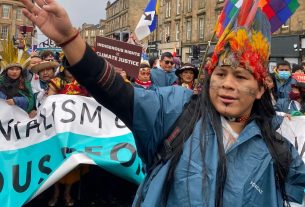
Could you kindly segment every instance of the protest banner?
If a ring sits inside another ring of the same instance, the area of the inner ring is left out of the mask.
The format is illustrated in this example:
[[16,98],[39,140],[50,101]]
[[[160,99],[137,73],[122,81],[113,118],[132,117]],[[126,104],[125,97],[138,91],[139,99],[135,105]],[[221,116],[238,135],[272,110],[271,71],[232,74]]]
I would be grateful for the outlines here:
[[[301,156],[304,162],[305,162],[305,135],[305,116],[295,116],[297,117],[292,117],[290,121],[288,118],[284,118],[284,119],[280,127],[277,131],[283,136],[289,140],[295,147]],[[290,202],[291,207],[304,207],[304,201],[303,204],[299,204]]]
[[48,97],[39,109],[36,117],[29,119],[28,114],[16,106],[9,106],[5,101],[0,100],[0,189],[0,198],[1,206],[21,206],[28,201],[56,182],[70,171],[80,164],[95,164],[110,172],[128,180],[139,184],[143,178],[143,166],[141,161],[138,156],[133,136],[129,129],[113,114],[108,110],[99,104],[92,98],[69,95],[57,95]]
[[137,77],[140,65],[141,59],[142,47],[137,45],[131,44],[116,40],[98,36],[96,38],[96,54],[104,58],[116,67],[120,68],[126,71],[127,74],[132,77]]
[[284,119],[280,127],[277,131],[283,136],[289,140],[295,147],[297,149],[303,160],[304,162],[305,160],[305,116],[295,116],[297,117],[292,117],[290,121],[288,118],[284,118]]

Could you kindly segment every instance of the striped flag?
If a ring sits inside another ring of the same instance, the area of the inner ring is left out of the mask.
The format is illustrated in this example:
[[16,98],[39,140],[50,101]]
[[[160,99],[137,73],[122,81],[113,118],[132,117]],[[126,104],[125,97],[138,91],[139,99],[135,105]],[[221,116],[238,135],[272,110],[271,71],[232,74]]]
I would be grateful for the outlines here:
[[136,34],[138,40],[141,40],[148,36],[151,33],[157,28],[158,14],[159,4],[159,0],[150,0],[145,10],[144,9],[144,13],[141,18],[135,30],[135,34]]

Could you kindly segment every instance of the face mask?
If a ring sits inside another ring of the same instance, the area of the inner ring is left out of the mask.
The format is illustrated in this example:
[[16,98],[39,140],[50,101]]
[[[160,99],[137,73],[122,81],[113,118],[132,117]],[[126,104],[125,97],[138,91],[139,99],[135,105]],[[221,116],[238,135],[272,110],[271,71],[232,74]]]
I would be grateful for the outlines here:
[[292,74],[288,71],[279,71],[279,78],[283,80],[287,80],[291,75]]
[[296,93],[291,91],[289,94],[290,99],[296,101],[301,98],[301,97],[300,93]]

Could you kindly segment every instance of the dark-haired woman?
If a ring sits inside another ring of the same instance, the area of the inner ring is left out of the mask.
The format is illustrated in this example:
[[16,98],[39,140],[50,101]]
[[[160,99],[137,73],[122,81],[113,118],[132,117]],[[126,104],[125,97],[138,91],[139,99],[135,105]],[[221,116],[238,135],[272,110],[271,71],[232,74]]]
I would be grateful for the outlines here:
[[0,99],[4,99],[10,105],[16,105],[21,108],[25,111],[29,113],[32,109],[34,105],[34,98],[30,84],[23,76],[22,70],[22,66],[19,64],[10,64],[5,68],[0,77]]
[[195,80],[198,76],[199,72],[198,67],[197,69],[194,65],[187,63],[183,65],[181,66],[183,67],[176,69],[175,73],[178,78],[178,79],[174,85],[176,84],[186,88],[189,89],[193,90],[194,88],[194,82]]
[[[47,6],[41,1],[35,1],[42,9],[36,8],[30,0],[22,0],[28,9],[25,13],[46,35],[62,46],[65,53],[72,67],[69,69],[79,82],[87,88],[96,100],[115,113],[133,132],[139,154],[146,165],[148,173],[138,192],[134,202],[134,206],[150,207],[165,206],[169,207],[184,206],[216,207],[267,206],[275,207],[283,206],[286,201],[302,203],[304,195],[305,181],[305,165],[296,150],[288,144],[283,154],[277,154],[282,151],[275,144],[277,138],[273,122],[275,114],[269,94],[266,90],[264,80],[266,76],[270,51],[269,42],[271,34],[267,19],[262,13],[258,13],[257,19],[263,22],[250,23],[255,27],[248,31],[244,28],[231,28],[216,46],[201,95],[195,101],[194,114],[191,120],[185,123],[186,129],[181,133],[187,135],[173,151],[173,155],[169,161],[154,165],[159,148],[163,145],[164,138],[171,132],[171,127],[183,111],[184,105],[192,98],[192,91],[179,87],[161,87],[154,90],[147,90],[133,87],[125,82],[107,61],[99,58],[81,38],[72,26],[65,10],[54,1],[49,1]],[[283,138],[280,143],[287,143]]]
[[[275,106],[276,111],[285,113],[293,116],[300,115],[305,115],[305,82],[300,82],[300,81],[295,84],[292,84],[291,89],[291,91],[289,93],[289,98],[283,98],[278,100]],[[305,81],[305,75],[302,75],[304,78]]]

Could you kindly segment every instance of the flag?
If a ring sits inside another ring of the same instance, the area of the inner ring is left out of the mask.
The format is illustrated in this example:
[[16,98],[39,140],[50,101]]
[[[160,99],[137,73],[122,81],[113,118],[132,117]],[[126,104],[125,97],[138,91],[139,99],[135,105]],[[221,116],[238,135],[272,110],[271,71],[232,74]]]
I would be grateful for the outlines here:
[[281,27],[281,25],[285,24],[286,22],[292,14],[296,11],[299,6],[299,4],[297,0],[260,0],[260,5],[259,5],[268,18],[271,25],[271,30],[272,34],[274,32]]
[[[258,7],[260,7],[269,20],[271,27],[271,32],[273,33],[282,26],[297,9],[299,6],[298,0],[259,0]],[[244,1],[245,0],[226,0],[224,7],[219,17],[215,27],[215,33],[218,38],[221,36],[225,29],[229,24],[232,19],[239,11]]]
[[243,0],[227,0],[221,13],[216,24],[215,30],[216,32],[217,37],[220,37],[223,32],[228,25],[232,18],[236,15],[239,10],[240,7],[242,6]]
[[159,4],[159,0],[150,0],[145,10],[144,9],[144,13],[141,18],[135,30],[135,34],[136,34],[138,40],[142,40],[155,30],[157,26],[158,14]]

